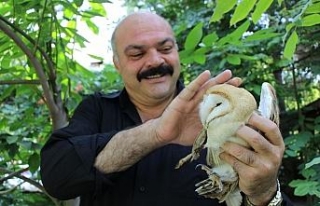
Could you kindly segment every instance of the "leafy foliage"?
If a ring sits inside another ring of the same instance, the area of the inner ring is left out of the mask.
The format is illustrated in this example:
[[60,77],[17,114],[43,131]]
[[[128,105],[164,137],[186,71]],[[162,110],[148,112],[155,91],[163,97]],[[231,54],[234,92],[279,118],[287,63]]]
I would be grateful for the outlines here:
[[[0,50],[3,54],[0,58],[0,105],[1,109],[0,116],[0,170],[1,176],[0,205],[44,205],[44,202],[50,202],[54,205],[60,205],[60,202],[47,195],[39,182],[39,151],[53,129],[59,128],[67,123],[68,117],[82,98],[83,93],[101,90],[101,86],[106,86],[105,91],[116,88],[120,81],[113,68],[109,66],[97,73],[88,70],[73,59],[73,54],[75,47],[84,47],[87,40],[77,32],[77,22],[82,21],[86,23],[88,28],[94,33],[98,33],[99,29],[92,20],[95,17],[106,17],[106,12],[102,4],[110,1],[103,0],[91,0],[86,7],[82,7],[84,0],[64,1],[57,0],[49,1],[39,1],[27,0],[23,1],[0,1],[0,8]],[[31,191],[20,185],[21,181],[37,187],[38,191]],[[23,172],[27,170],[32,176],[26,177]],[[15,185],[7,183],[14,178]],[[103,85],[98,85],[101,80]]]
[[[276,88],[279,96],[282,118],[281,126],[287,147],[284,163],[285,167],[281,172],[284,183],[289,183],[294,190],[293,195],[308,197],[308,204],[315,205],[319,200],[320,187],[319,174],[320,170],[319,157],[319,136],[320,130],[319,107],[311,107],[320,101],[319,81],[320,65],[319,47],[320,31],[320,0],[302,0],[278,1],[268,0],[240,1],[208,0],[204,1],[194,0],[150,0],[146,1],[128,0],[125,4],[130,7],[146,8],[164,16],[172,24],[177,37],[182,65],[182,78],[187,85],[199,72],[208,69],[215,74],[226,68],[231,69],[235,75],[244,78],[243,86],[256,95],[260,94],[260,86],[263,81],[270,81]],[[98,33],[99,29],[93,21],[93,17],[106,17],[106,12],[101,3],[111,3],[106,0],[90,0],[87,7],[84,0],[45,0],[41,1],[25,0],[23,1],[0,1],[0,50],[3,54],[0,58],[0,180],[3,184],[0,188],[0,204],[9,205],[40,205],[44,202],[59,206],[62,203],[47,195],[39,183],[39,151],[52,130],[63,126],[84,94],[100,91],[106,92],[121,88],[121,80],[112,65],[105,65],[101,73],[88,70],[73,59],[75,47],[84,47],[88,41],[77,32],[77,21],[83,21],[94,34]],[[41,192],[27,191],[22,187],[14,188],[7,182],[14,177],[37,187]],[[28,178],[23,175],[26,170],[31,174]]]

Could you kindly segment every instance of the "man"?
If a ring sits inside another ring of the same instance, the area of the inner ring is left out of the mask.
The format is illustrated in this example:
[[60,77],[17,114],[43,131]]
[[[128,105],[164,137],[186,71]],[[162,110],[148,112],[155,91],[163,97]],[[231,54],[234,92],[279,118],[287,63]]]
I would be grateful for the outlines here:
[[[43,183],[49,194],[60,199],[69,199],[80,196],[81,205],[112,205],[116,206],[137,205],[169,206],[196,205],[210,206],[220,205],[217,200],[207,199],[196,194],[194,184],[206,178],[203,171],[195,169],[196,165],[205,161],[203,156],[198,160],[188,164],[178,170],[174,169],[179,160],[191,151],[191,145],[202,127],[198,117],[198,105],[206,89],[213,85],[227,82],[234,85],[240,85],[239,78],[232,78],[231,71],[226,71],[211,79],[208,70],[202,73],[184,89],[178,79],[180,72],[180,65],[177,46],[171,26],[161,17],[155,14],[139,12],[127,16],[115,29],[112,39],[115,65],[123,79],[124,87],[122,92],[107,95],[99,94],[89,96],[77,108],[68,126],[53,133],[41,152],[41,173]],[[253,152],[233,143],[227,143],[224,147],[225,152],[220,156],[234,166],[240,177],[239,185],[250,204],[262,206],[267,205],[275,197],[277,189],[277,176],[284,150],[284,144],[279,130],[274,123],[257,115],[253,115],[249,120],[250,127],[246,126],[239,128],[237,135],[247,141],[256,150]],[[256,128],[264,133],[264,137],[252,128]]]

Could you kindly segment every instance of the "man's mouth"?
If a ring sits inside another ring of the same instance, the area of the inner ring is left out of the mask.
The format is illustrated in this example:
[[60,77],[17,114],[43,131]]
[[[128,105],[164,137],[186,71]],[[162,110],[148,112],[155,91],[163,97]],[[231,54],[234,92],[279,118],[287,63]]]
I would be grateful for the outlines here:
[[159,78],[165,75],[163,74],[156,74],[154,75],[146,76],[145,79],[154,79]]
[[162,77],[168,74],[171,76],[173,75],[173,67],[169,65],[160,65],[160,66],[152,68],[149,69],[137,74],[137,78],[140,83],[142,79],[154,79]]

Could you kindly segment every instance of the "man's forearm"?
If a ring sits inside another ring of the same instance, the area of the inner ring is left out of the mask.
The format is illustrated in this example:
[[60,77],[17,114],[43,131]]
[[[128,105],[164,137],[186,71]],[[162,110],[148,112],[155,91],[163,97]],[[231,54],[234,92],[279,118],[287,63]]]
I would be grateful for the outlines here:
[[122,131],[116,134],[108,143],[98,155],[95,162],[95,167],[102,172],[107,174],[108,173],[122,171],[128,168],[137,162],[143,157],[150,152],[163,145],[158,141],[157,141],[155,129],[152,120],[137,127],[127,130]]

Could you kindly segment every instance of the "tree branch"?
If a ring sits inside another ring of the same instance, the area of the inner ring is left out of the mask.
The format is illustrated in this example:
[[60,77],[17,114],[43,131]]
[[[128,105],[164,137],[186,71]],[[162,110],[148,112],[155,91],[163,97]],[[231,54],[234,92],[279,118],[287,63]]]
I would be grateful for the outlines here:
[[9,175],[7,177],[3,178],[1,178],[0,182],[2,183],[4,181],[13,177],[16,177],[36,187],[40,190],[52,200],[56,206],[60,206],[60,202],[56,199],[50,196],[46,191],[42,185],[34,180],[26,177],[22,175],[21,174],[21,173],[29,170],[29,168],[25,168],[15,172],[13,172],[5,168],[0,167],[0,171],[5,173],[9,173]]
[[1,20],[6,24],[11,27],[14,31],[16,31],[29,41],[31,43],[35,46],[35,47],[41,54],[47,63],[48,64],[49,74],[49,78],[52,82],[53,81],[56,79],[55,71],[55,67],[54,64],[45,51],[40,47],[38,45],[31,37],[22,30],[21,29],[17,27],[2,16],[0,14],[0,20]]
[[26,54],[34,68],[40,81],[40,83],[43,89],[44,95],[53,123],[53,127],[56,128],[60,128],[64,126],[67,122],[67,116],[61,105],[57,105],[54,99],[54,96],[50,89],[49,83],[47,82],[47,78],[44,72],[44,70],[41,64],[36,57],[32,52],[19,37],[19,36],[10,29],[2,19],[0,19],[0,30],[1,30],[16,43],[17,46]]
[[[15,172],[13,172],[7,176],[0,179],[0,184],[1,184],[5,181],[12,178],[13,177],[26,171],[28,171],[29,168],[26,168],[19,170]],[[3,172],[7,173],[10,172],[10,171],[4,168],[0,168],[0,171]]]
[[1,82],[0,80],[0,85],[9,85],[24,84],[34,84],[38,85],[40,84],[40,80],[2,80]]

